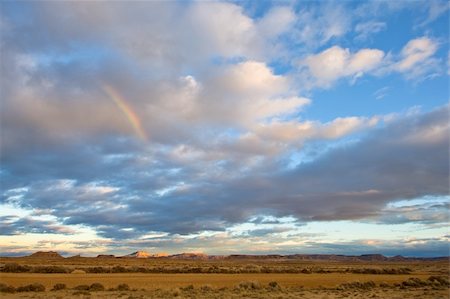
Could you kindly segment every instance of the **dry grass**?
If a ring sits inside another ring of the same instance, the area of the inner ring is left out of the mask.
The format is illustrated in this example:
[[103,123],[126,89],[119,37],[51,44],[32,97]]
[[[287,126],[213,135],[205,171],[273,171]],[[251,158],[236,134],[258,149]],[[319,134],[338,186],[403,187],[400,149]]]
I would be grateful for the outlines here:
[[[29,291],[18,293],[0,292],[0,298],[52,298],[56,299],[69,298],[188,298],[289,298],[399,298],[449,298],[448,286],[449,266],[448,262],[419,262],[415,263],[395,262],[379,262],[375,263],[363,262],[337,262],[277,260],[215,260],[197,261],[154,259],[108,259],[80,258],[51,260],[18,258],[0,258],[0,268],[10,264],[6,269],[38,269],[38,273],[25,272],[21,273],[0,272],[0,283],[6,288],[14,289],[35,284],[42,284],[46,291],[42,292]],[[138,269],[140,268],[162,269],[161,273],[119,273],[124,269]],[[116,269],[118,273],[87,273],[73,270],[92,268]],[[181,270],[187,273],[163,273]],[[230,271],[236,274],[225,274],[220,271]],[[200,273],[206,269],[213,273]]]
[[290,287],[295,286],[302,286],[306,288],[313,288],[321,286],[328,287],[334,287],[347,282],[358,281],[362,282],[371,281],[378,283],[384,282],[389,284],[400,283],[412,276],[423,279],[427,279],[428,275],[423,274],[413,275],[376,275],[354,274],[340,274],[336,273],[322,274],[210,274],[143,274],[139,273],[127,274],[60,274],[20,273],[1,273],[0,282],[17,287],[18,286],[35,282],[42,283],[47,289],[51,289],[56,283],[60,283],[65,284],[69,289],[78,285],[90,285],[96,282],[103,284],[107,288],[111,288],[123,283],[128,284],[131,288],[164,289],[169,289],[175,287],[183,287],[192,284],[195,288],[207,284],[216,287],[231,287],[236,285],[243,281],[257,281],[263,284],[267,284],[272,281],[276,281],[282,286]]
[[431,289],[408,289],[404,290],[396,288],[380,288],[368,290],[353,289],[344,291],[333,289],[314,289],[304,290],[297,288],[276,291],[265,288],[255,289],[225,288],[227,289],[199,288],[188,289],[178,288],[167,290],[154,290],[150,291],[146,290],[126,291],[101,291],[97,292],[68,290],[40,293],[28,293],[2,294],[2,299],[31,298],[50,298],[54,299],[73,298],[125,298],[129,299],[152,298],[158,299],[169,298],[197,298],[202,299],[225,298],[231,299],[246,298],[269,298],[274,299],[291,298],[331,299],[340,298],[379,298],[402,299],[444,299],[448,298],[448,289],[435,290]]

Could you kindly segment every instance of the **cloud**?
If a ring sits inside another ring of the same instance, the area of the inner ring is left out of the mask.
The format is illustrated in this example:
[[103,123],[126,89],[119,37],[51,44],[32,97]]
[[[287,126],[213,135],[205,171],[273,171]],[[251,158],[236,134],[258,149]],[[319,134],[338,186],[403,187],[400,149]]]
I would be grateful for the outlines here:
[[438,0],[434,0],[436,1],[427,1],[423,3],[425,7],[428,11],[428,13],[423,21],[416,25],[416,27],[423,27],[432,22],[436,20],[450,9],[450,4],[446,1]]
[[355,53],[351,53],[349,49],[344,49],[338,46],[334,46],[318,54],[309,56],[305,59],[305,63],[314,79],[317,85],[328,87],[340,78],[347,77],[357,78],[376,69],[383,62],[384,52],[377,49],[362,49]]
[[375,220],[381,223],[393,224],[406,223],[421,223],[426,224],[432,227],[441,226],[448,226],[449,222],[448,213],[450,209],[450,205],[448,203],[436,202],[430,202],[425,204],[409,205],[398,207],[390,207],[383,210],[382,215]]
[[393,66],[394,70],[405,74],[408,78],[412,78],[422,76],[428,72],[435,70],[437,66],[437,60],[432,57],[438,49],[438,43],[427,37],[422,37],[410,41],[404,46],[400,54],[401,58],[397,63]]
[[73,234],[76,232],[69,227],[58,224],[53,221],[45,220],[41,220],[30,217],[26,217],[22,218],[15,216],[10,215],[8,216],[0,216],[0,234],[5,235],[16,235],[30,233],[36,233],[40,234],[44,233],[59,234]]
[[352,54],[349,49],[345,49],[338,46],[331,47],[319,53],[307,56],[303,61],[301,66],[306,69],[306,76],[309,81],[310,87],[318,87],[329,88],[337,81],[343,78],[350,78],[352,83],[353,82],[366,74],[372,74],[378,76],[389,74],[396,72],[403,74],[407,80],[424,80],[431,77],[440,75],[441,71],[438,58],[434,57],[439,45],[437,41],[427,37],[421,37],[409,41],[402,49],[398,55],[386,54],[382,51],[377,49],[362,49]]
[[[112,159],[108,162],[100,156],[96,159],[105,161],[101,166],[103,183],[83,183],[76,181],[47,180],[35,181],[20,192],[20,196],[4,194],[2,202],[38,209],[52,209],[54,215],[66,225],[80,224],[94,228],[100,235],[110,238],[133,238],[146,234],[150,231],[174,234],[189,234],[205,231],[223,231],[229,226],[245,222],[258,215],[267,215],[276,217],[293,216],[300,222],[313,221],[371,219],[382,215],[386,204],[402,199],[411,199],[429,195],[442,195],[448,192],[448,108],[444,107],[427,113],[417,113],[402,117],[368,133],[361,141],[329,150],[311,162],[298,164],[295,169],[286,169],[283,162],[264,157],[232,160],[230,156],[211,156],[206,147],[188,163],[175,160],[163,152],[150,155],[144,152],[123,161]],[[5,164],[12,175],[16,174],[15,165]],[[59,168],[58,177],[65,177],[67,170]],[[119,171],[109,171],[117,167],[116,163],[126,166]],[[50,171],[49,164],[39,169]],[[330,134],[342,134],[332,130]],[[85,168],[92,172],[97,168]],[[75,168],[85,166],[73,164]],[[167,191],[159,192],[164,187]]]
[[255,133],[266,141],[268,140],[285,141],[285,142],[292,141],[297,142],[300,144],[308,140],[316,140],[337,139],[355,132],[364,130],[374,126],[380,121],[378,117],[367,118],[363,117],[345,117],[343,118],[337,118],[327,123],[323,123],[311,121],[299,122],[292,121],[288,122],[281,122],[275,121],[265,124],[261,124],[255,129]]
[[392,87],[386,86],[376,90],[373,94],[373,96],[376,98],[374,99],[380,100],[386,97],[391,88]]
[[257,23],[258,28],[264,36],[268,36],[270,38],[278,37],[279,35],[284,33],[290,29],[293,25],[296,19],[296,16],[292,9],[286,6],[276,6],[267,12]]
[[[327,44],[338,42],[353,26],[345,6],[304,6],[300,10],[285,6],[273,8],[252,19],[240,5],[229,3],[142,2],[129,6],[119,2],[106,5],[100,2],[10,3],[2,10],[1,121],[1,202],[35,213],[28,217],[5,216],[3,229],[9,234],[44,233],[70,233],[63,230],[81,225],[95,231],[105,247],[126,250],[134,246],[186,246],[199,249],[201,241],[218,249],[220,241],[226,241],[229,250],[243,242],[228,232],[229,228],[249,221],[276,222],[281,217],[292,218],[291,225],[301,225],[309,221],[361,219],[375,221],[393,213],[385,207],[389,202],[445,192],[448,178],[446,145],[448,134],[447,108],[398,117],[383,123],[384,116],[341,116],[324,121],[304,119],[303,109],[314,102],[299,92],[309,86],[329,87],[342,78],[354,81],[366,74],[378,74],[383,66],[390,72],[419,74],[424,65],[432,65],[438,42],[429,38],[420,38],[407,44],[401,53],[388,61],[383,51],[369,48],[354,50]],[[308,80],[299,82],[292,73],[282,71],[278,61],[295,64],[299,53],[304,57],[303,66]],[[103,89],[105,85],[111,86],[122,96],[126,114]],[[322,148],[312,159],[295,160],[307,154],[304,150],[315,146]],[[139,129],[149,140],[138,139],[130,117],[139,119]],[[403,221],[426,222],[403,210]],[[163,234],[159,239],[133,241],[149,234]],[[256,229],[256,234],[280,235]],[[305,53],[322,46],[317,54]],[[90,246],[86,242],[69,246]],[[261,215],[268,219],[255,220]]]
[[350,14],[348,14],[345,7],[340,5],[336,5],[330,2],[326,4],[318,7],[307,8],[303,9],[298,12],[298,20],[296,24],[297,31],[295,34],[296,43],[301,42],[307,47],[315,48],[332,40],[342,37],[350,28],[351,20]]
[[382,31],[386,29],[387,26],[385,22],[369,21],[368,22],[358,23],[355,27],[355,33],[357,34],[356,39],[361,40],[363,40],[362,41],[367,39],[372,35]]

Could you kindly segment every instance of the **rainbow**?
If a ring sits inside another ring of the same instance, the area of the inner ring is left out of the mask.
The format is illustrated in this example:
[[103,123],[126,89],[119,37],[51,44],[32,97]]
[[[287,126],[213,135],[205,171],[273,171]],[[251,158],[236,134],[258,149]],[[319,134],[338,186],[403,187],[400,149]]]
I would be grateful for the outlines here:
[[104,91],[113,101],[116,105],[123,113],[133,128],[135,134],[142,140],[146,142],[148,138],[142,126],[142,124],[138,116],[129,104],[125,100],[118,91],[109,85],[103,84],[102,87]]

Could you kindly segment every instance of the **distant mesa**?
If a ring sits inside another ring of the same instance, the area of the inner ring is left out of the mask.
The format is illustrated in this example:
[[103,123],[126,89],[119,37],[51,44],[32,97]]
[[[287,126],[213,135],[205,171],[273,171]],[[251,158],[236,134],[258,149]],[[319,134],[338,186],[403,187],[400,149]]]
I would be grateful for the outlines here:
[[390,259],[380,254],[366,254],[364,255],[360,255],[359,258],[360,260],[367,261],[385,261]]
[[151,257],[151,254],[145,251],[137,251],[135,252],[134,252],[128,255],[123,256],[123,258],[147,258]]
[[59,253],[52,251],[39,251],[34,253],[27,257],[33,258],[37,258],[54,259],[58,259],[63,258]]
[[207,255],[203,253],[180,253],[182,254],[177,254],[169,256],[169,258],[176,259],[197,259],[208,259],[208,255]]
[[[450,260],[450,256],[434,257],[406,257],[399,255],[391,257],[387,257],[381,254],[346,255],[332,254],[302,254],[280,255],[276,254],[262,255],[248,255],[244,254],[222,255],[209,255],[197,252],[188,252],[170,255],[164,252],[156,253],[151,253],[144,251],[137,251],[130,254],[122,256],[117,256],[110,254],[101,254],[97,255],[97,259],[131,258],[140,259],[154,258],[188,260],[273,260],[293,260],[316,261],[329,261],[352,262],[376,262],[393,261],[397,262],[408,261],[441,261]],[[39,251],[25,257],[29,258],[52,259],[61,259],[65,258],[55,251]],[[81,258],[80,254],[67,258],[72,259]]]
[[166,257],[170,256],[168,254],[163,252],[159,253],[156,253],[152,254],[145,251],[137,251],[130,254],[121,257],[124,258],[157,258]]
[[388,259],[391,261],[406,261],[409,259],[407,258],[406,258],[400,255],[397,255]]
[[98,257],[96,258],[115,258],[115,255],[102,254],[100,254],[96,256]]
[[185,253],[170,255],[166,253],[160,252],[162,253],[156,253],[152,254],[145,251],[137,251],[130,254],[120,257],[123,258],[160,258],[181,259],[185,259],[189,260],[198,259],[208,259],[208,255],[207,255],[203,253]]
[[169,255],[170,254],[163,252],[158,253],[152,254],[152,257],[168,257]]

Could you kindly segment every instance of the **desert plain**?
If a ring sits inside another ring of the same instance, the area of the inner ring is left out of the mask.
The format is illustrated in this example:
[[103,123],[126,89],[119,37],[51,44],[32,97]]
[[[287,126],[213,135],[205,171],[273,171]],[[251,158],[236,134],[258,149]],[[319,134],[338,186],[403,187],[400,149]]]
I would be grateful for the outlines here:
[[40,254],[27,257],[0,257],[0,298],[174,298],[354,298],[449,298],[449,261],[447,257],[428,259],[419,259],[398,257],[388,258],[379,255],[357,256],[311,255],[277,256],[222,256],[184,255],[138,258],[130,256],[124,257],[105,256],[95,257],[84,257],[78,256],[66,258],[56,255]]

